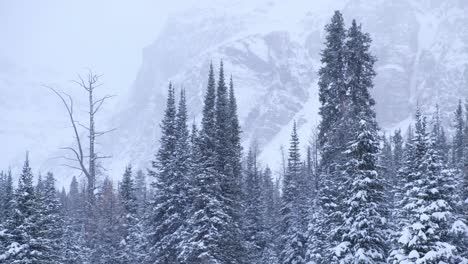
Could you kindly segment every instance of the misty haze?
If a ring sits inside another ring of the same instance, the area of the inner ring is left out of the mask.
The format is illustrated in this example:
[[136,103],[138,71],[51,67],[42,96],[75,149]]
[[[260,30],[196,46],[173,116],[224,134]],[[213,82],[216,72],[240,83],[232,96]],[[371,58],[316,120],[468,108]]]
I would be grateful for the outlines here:
[[268,0],[238,1],[216,0],[158,1],[58,1],[0,0],[0,110],[0,263],[50,263],[269,264],[468,264],[468,0],[373,0],[290,1]]

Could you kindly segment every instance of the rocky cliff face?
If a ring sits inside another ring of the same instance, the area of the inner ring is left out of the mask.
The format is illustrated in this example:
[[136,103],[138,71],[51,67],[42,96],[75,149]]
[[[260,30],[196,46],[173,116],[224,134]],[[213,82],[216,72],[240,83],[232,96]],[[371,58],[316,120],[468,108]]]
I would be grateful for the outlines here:
[[195,121],[199,121],[208,68],[210,61],[217,65],[220,59],[224,60],[226,72],[232,73],[236,89],[245,145],[254,140],[264,149],[263,158],[274,166],[279,163],[280,144],[287,144],[292,120],[298,121],[303,142],[309,138],[313,127],[318,123],[317,73],[320,66],[320,51],[323,41],[323,28],[336,8],[342,10],[348,24],[354,17],[373,38],[373,50],[378,59],[374,93],[377,103],[378,118],[383,129],[406,125],[418,103],[429,113],[438,102],[448,123],[458,98],[468,97],[468,5],[467,1],[439,1],[381,0],[377,1],[329,1],[322,3],[315,1],[265,1],[247,7],[219,1],[216,7],[193,9],[175,16],[169,20],[165,29],[155,42],[144,50],[143,63],[130,94],[113,122],[119,126],[118,139],[105,145],[114,155],[114,167],[121,166],[122,162],[132,161],[142,167],[146,167],[154,152],[159,134],[159,123],[164,109],[166,85],[170,80],[178,87],[186,88],[191,116]]

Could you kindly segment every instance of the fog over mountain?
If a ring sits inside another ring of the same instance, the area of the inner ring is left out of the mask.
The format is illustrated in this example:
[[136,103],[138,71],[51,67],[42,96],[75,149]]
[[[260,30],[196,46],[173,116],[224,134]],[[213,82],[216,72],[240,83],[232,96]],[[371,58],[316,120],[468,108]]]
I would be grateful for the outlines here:
[[[373,52],[377,57],[374,96],[376,100],[377,117],[383,129],[406,127],[418,103],[428,115],[439,103],[446,124],[449,124],[458,99],[468,97],[468,1],[377,0],[373,1],[247,1],[243,4],[226,1],[211,1],[170,16],[156,39],[143,50],[142,62],[131,88],[119,95],[118,101],[104,116],[103,121],[105,127],[117,127],[116,131],[101,140],[101,152],[112,155],[106,166],[118,175],[129,161],[139,168],[147,167],[156,150],[160,133],[159,125],[165,105],[165,94],[170,80],[177,89],[186,88],[190,119],[200,122],[203,93],[206,86],[209,62],[219,67],[219,61],[223,60],[226,72],[232,75],[238,100],[244,145],[257,141],[262,151],[261,158],[275,169],[279,166],[281,145],[287,145],[293,121],[297,121],[302,144],[307,141],[318,122],[318,106],[317,74],[320,66],[320,51],[323,47],[323,29],[335,10],[341,10],[348,25],[354,17],[373,38]],[[2,102],[3,121],[9,126],[1,131],[9,138],[11,145],[7,145],[8,153],[16,158],[25,148],[41,153],[33,162],[45,169],[57,164],[51,157],[59,155],[55,149],[45,148],[42,140],[52,141],[60,138],[60,143],[51,143],[54,147],[67,142],[65,126],[50,126],[46,135],[30,132],[37,122],[54,122],[43,116],[41,108],[53,107],[50,111],[57,113],[60,106],[49,93],[47,101],[30,103],[39,117],[25,116],[26,124],[14,122],[8,119],[11,102]],[[21,75],[12,74],[10,65],[0,64],[3,91],[12,91],[10,84],[18,86],[17,92],[29,86]],[[41,143],[17,147],[14,142],[21,141]],[[51,81],[50,76],[42,82]]]

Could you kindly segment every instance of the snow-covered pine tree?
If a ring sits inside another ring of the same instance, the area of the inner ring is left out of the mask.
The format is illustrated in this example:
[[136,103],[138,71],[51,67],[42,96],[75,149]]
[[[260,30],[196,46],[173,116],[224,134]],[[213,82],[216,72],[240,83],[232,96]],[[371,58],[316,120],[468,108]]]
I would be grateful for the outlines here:
[[235,95],[233,80],[231,75],[229,86],[229,119],[230,117],[229,126],[229,136],[231,140],[229,149],[231,153],[231,165],[233,172],[234,177],[240,182],[242,177],[241,176],[241,172],[242,168],[241,163],[242,149],[240,133],[241,135],[241,128],[239,124],[238,116],[237,103]]
[[299,185],[302,172],[302,163],[300,158],[299,145],[299,141],[295,122],[294,121],[291,137],[288,160],[287,171],[283,180],[283,192],[280,213],[281,220],[280,221],[280,263],[289,264],[298,264],[305,263],[305,254],[306,250],[305,243],[305,237],[303,231],[302,222],[300,218]]
[[305,178],[307,183],[308,195],[307,194],[308,203],[312,204],[313,201],[316,197],[316,176],[314,172],[314,167],[313,158],[312,147],[313,143],[311,143],[306,149],[305,171]]
[[[180,209],[179,216],[180,225],[176,235],[177,235],[178,245],[178,254],[182,251],[185,246],[189,231],[188,221],[189,217],[191,199],[192,195],[191,188],[191,157],[190,134],[187,123],[187,111],[185,91],[183,88],[180,93],[180,97],[175,121],[176,135],[176,143],[174,157],[176,176],[173,189],[178,198],[177,205]],[[178,261],[182,261],[182,256],[178,255]]]
[[146,175],[142,170],[138,170],[135,177],[136,198],[137,200],[137,214],[139,219],[143,219],[147,208],[147,199],[148,195],[146,179]]
[[[236,200],[233,206],[234,215],[233,216],[235,221],[239,227],[235,227],[236,232],[243,232],[240,230],[242,213],[243,202],[242,198],[243,196],[241,184],[242,180],[242,167],[241,160],[242,156],[241,133],[241,128],[239,123],[237,107],[237,103],[232,75],[231,74],[229,85],[228,110],[229,115],[228,138],[229,147],[227,147],[229,154],[229,161],[232,172],[232,178],[230,182],[231,188],[231,196]],[[234,251],[238,251],[237,257],[242,257],[244,249],[239,247],[241,243],[237,241],[234,245]],[[241,239],[243,234],[237,234],[237,239]],[[239,259],[238,261],[242,263],[245,260]]]
[[245,179],[244,188],[245,201],[243,219],[243,231],[244,233],[247,252],[247,259],[254,263],[260,263],[261,257],[264,251],[266,242],[265,235],[264,219],[262,214],[263,210],[261,173],[258,167],[257,154],[258,151],[255,145],[249,149],[246,159],[246,166],[244,174]]
[[12,214],[13,216],[14,202],[14,196],[13,181],[12,177],[11,170],[7,170],[9,171],[5,173],[2,172],[2,187],[1,192],[2,192],[0,209],[2,213],[0,217],[0,224],[4,224],[6,221],[11,220]]
[[393,177],[394,181],[387,186],[386,190],[390,189],[392,192],[392,206],[388,212],[388,219],[389,227],[392,231],[398,225],[399,221],[398,219],[399,211],[398,205],[402,197],[403,180],[401,177],[402,173],[400,171],[404,163],[405,150],[404,147],[404,141],[402,136],[401,129],[395,130],[391,139],[391,143],[393,148],[392,152],[393,162]]
[[10,263],[39,263],[42,258],[42,252],[41,239],[39,239],[39,235],[40,229],[37,223],[36,219],[38,215],[38,208],[33,183],[33,176],[29,162],[28,153],[18,182],[18,186],[15,193],[15,208],[13,216],[10,222],[5,224],[9,234],[4,234],[7,239],[5,245],[6,245],[5,252],[0,256],[0,260]]
[[40,263],[57,263],[55,264],[63,263],[64,259],[62,259],[63,241],[63,232],[64,222],[61,205],[55,187],[55,179],[52,173],[48,172],[45,179],[40,182],[41,186],[37,188],[38,192],[37,194],[38,214],[35,219],[37,225],[39,226],[40,230],[38,234],[38,238],[41,242],[41,259]]
[[464,149],[464,129],[465,125],[463,113],[463,108],[461,100],[460,100],[454,114],[454,122],[453,126],[455,131],[453,132],[455,133],[453,138],[452,149],[452,163],[455,168],[461,170],[463,165]]
[[[3,210],[4,199],[6,176],[7,175],[3,172],[5,171],[0,171],[0,211]],[[4,217],[0,216],[0,225],[3,221],[3,218]]]
[[71,181],[67,198],[67,203],[64,222],[64,232],[62,254],[62,258],[68,261],[66,263],[74,264],[89,263],[90,250],[85,242],[84,221],[85,199],[79,189],[79,184],[74,175]]
[[385,134],[382,137],[382,145],[379,156],[379,161],[378,166],[379,164],[378,172],[384,180],[385,184],[385,201],[387,201],[390,210],[389,211],[395,207],[395,201],[394,196],[395,192],[394,188],[398,181],[396,175],[395,164],[393,153],[392,142],[391,144],[392,138],[388,138]]
[[375,59],[370,52],[371,39],[367,33],[363,33],[360,26],[353,20],[349,30],[346,45],[346,56],[347,64],[345,76],[346,76],[349,100],[347,118],[350,123],[347,138],[351,140],[346,144],[345,157],[346,162],[343,173],[344,179],[344,184],[347,188],[344,192],[344,224],[340,227],[343,241],[334,250],[339,263],[385,263],[386,255],[386,244],[385,239],[387,232],[386,221],[383,201],[384,195],[384,177],[377,172],[378,151],[379,147],[378,130],[374,108],[375,103],[370,94],[375,74],[373,67]]
[[[464,209],[466,222],[468,223],[468,99],[466,99],[465,104],[465,120],[464,141],[465,145],[464,152],[464,168],[463,189],[464,191],[462,195],[462,201],[464,204]],[[467,256],[468,258],[468,254],[467,252]],[[468,238],[468,233],[467,236]]]
[[224,251],[226,246],[224,234],[229,225],[230,217],[227,213],[221,187],[221,178],[216,170],[217,162],[217,139],[215,106],[216,102],[216,84],[212,65],[210,65],[209,75],[207,88],[204,100],[204,104],[202,122],[202,127],[196,140],[192,157],[193,163],[192,196],[193,201],[190,210],[190,218],[188,222],[190,228],[182,249],[181,256],[183,258],[182,263],[231,263],[225,255],[230,253]]
[[240,154],[238,150],[239,144],[238,145],[235,138],[240,136],[235,134],[239,128],[234,126],[238,124],[236,112],[231,112],[231,107],[235,107],[235,97],[229,99],[229,92],[225,80],[223,62],[221,61],[220,65],[218,83],[216,91],[215,116],[216,140],[215,142],[216,146],[216,170],[221,180],[222,200],[223,206],[230,220],[227,221],[225,228],[222,232],[225,240],[223,245],[224,249],[225,259],[226,263],[243,263],[242,259],[245,255],[242,243],[241,218],[241,212],[242,208],[241,201],[240,171],[236,171],[240,168]]
[[395,130],[392,138],[393,150],[393,155],[394,167],[395,173],[399,174],[398,173],[403,164],[404,151],[403,142],[404,144],[403,139],[401,131],[401,129],[396,129],[398,130]]
[[0,255],[0,263],[7,258],[9,254],[7,250],[10,245],[12,241],[11,233],[11,229],[13,226],[13,219],[15,211],[15,195],[13,187],[13,182],[11,173],[11,169],[7,173],[3,174],[2,187],[2,196],[1,213],[0,232],[0,252],[2,252]]
[[138,208],[135,183],[133,177],[132,169],[131,165],[128,165],[125,170],[119,188],[119,194],[123,209],[121,217],[123,222],[122,233],[122,241],[120,241],[120,246],[118,254],[119,262],[124,263],[142,263],[146,253],[145,249],[146,243],[146,236],[143,229],[143,224],[138,217]]
[[118,195],[115,191],[112,181],[106,177],[103,182],[97,197],[96,203],[96,207],[99,213],[97,217],[97,233],[95,242],[92,249],[90,261],[92,263],[108,263],[123,264],[127,263],[120,260],[119,255],[120,242],[122,241],[122,234],[123,220],[121,217],[123,209]]
[[459,181],[456,188],[459,190],[459,199],[458,210],[460,213],[460,219],[455,222],[451,230],[459,250],[464,258],[468,260],[468,98],[465,102],[465,117],[464,122],[463,141],[464,145],[463,150],[462,164],[461,169],[458,170],[458,177]]
[[156,156],[156,160],[152,162],[152,168],[148,174],[156,179],[153,184],[155,191],[151,203],[151,208],[149,211],[149,225],[150,230],[149,237],[149,251],[146,258],[148,262],[155,263],[177,263],[177,258],[179,254],[177,248],[181,240],[180,229],[183,225],[181,217],[184,209],[180,195],[176,192],[183,183],[177,172],[175,156],[176,156],[177,135],[176,118],[177,112],[176,107],[174,90],[171,83],[169,85],[167,103],[164,117],[161,124],[161,130],[160,147]]
[[412,147],[408,149],[409,153],[406,157],[405,165],[402,171],[405,181],[403,196],[400,205],[402,209],[400,226],[398,232],[399,236],[389,258],[389,263],[419,263],[423,264],[436,263],[463,263],[457,248],[453,243],[450,230],[455,219],[454,210],[454,175],[451,170],[447,170],[442,158],[435,147],[435,136],[428,134],[425,120],[418,109],[416,116],[415,134],[413,140]]
[[[342,153],[346,144],[347,140],[343,135],[346,131],[344,119],[344,103],[346,95],[345,74],[345,44],[346,32],[342,15],[339,11],[335,11],[330,23],[326,25],[325,30],[326,34],[325,41],[325,47],[321,53],[321,58],[322,66],[319,71],[319,98],[321,105],[319,113],[322,117],[318,134],[318,142],[320,150],[321,162],[319,169],[320,175],[318,179],[319,203],[323,210],[316,210],[315,214],[323,212],[323,216],[316,216],[315,231],[315,235],[309,235],[309,244],[317,244],[308,252],[316,258],[324,258],[325,264],[327,258],[332,255],[330,249],[337,245],[341,239],[339,234],[331,234],[342,222],[339,205],[341,190],[339,170],[340,166],[343,165]],[[320,240],[316,236],[329,238],[325,240]],[[324,249],[323,253],[320,249]]]
[[262,174],[262,205],[263,210],[262,214],[264,227],[264,233],[265,243],[261,257],[260,264],[278,264],[279,262],[278,256],[277,237],[277,232],[278,217],[280,201],[280,197],[279,190],[275,188],[275,184],[273,182],[271,169],[267,166]]
[[435,141],[435,146],[442,158],[443,158],[444,162],[447,162],[449,158],[448,154],[449,152],[449,147],[447,143],[447,139],[445,134],[445,130],[441,120],[440,113],[440,109],[438,103],[432,119],[432,129],[431,133],[433,134]]
[[325,49],[322,50],[321,55],[322,66],[319,71],[319,98],[321,105],[319,112],[322,118],[318,138],[322,151],[322,171],[333,170],[334,165],[328,163],[334,161],[341,151],[335,148],[337,144],[336,140],[340,139],[338,134],[344,132],[338,130],[337,125],[344,110],[340,106],[346,97],[345,72],[345,45],[346,31],[342,14],[339,11],[335,11],[330,23],[325,26],[326,37],[325,40]]

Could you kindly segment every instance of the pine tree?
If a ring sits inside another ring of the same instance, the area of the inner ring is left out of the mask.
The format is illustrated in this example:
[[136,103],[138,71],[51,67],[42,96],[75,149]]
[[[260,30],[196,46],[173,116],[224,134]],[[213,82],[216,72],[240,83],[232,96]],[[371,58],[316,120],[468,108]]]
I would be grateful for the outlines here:
[[416,117],[415,133],[410,151],[406,157],[405,166],[402,170],[405,178],[404,191],[400,206],[402,209],[399,236],[389,258],[390,263],[463,263],[456,246],[453,244],[450,232],[451,226],[455,219],[453,198],[454,184],[454,176],[452,172],[446,169],[442,158],[437,151],[435,141],[435,135],[427,133],[426,122],[418,110]]
[[241,178],[241,162],[240,162],[242,154],[242,148],[240,140],[241,129],[239,123],[237,112],[237,104],[234,90],[234,86],[232,77],[232,75],[230,79],[229,90],[229,111],[228,109],[229,117],[229,128],[230,148],[229,146],[231,161],[231,165],[233,172],[234,177],[240,182]]
[[392,146],[391,142],[392,138],[388,138],[384,133],[382,140],[383,141],[382,146],[379,157],[379,164],[380,168],[379,168],[378,172],[384,180],[385,186],[385,200],[388,202],[389,208],[394,208],[395,204],[395,189],[393,189],[397,186],[398,180],[396,174],[395,164]]
[[463,109],[461,100],[460,100],[456,109],[454,116],[454,124],[455,134],[453,139],[452,150],[452,162],[455,168],[462,170],[464,151],[463,149],[464,145],[464,134],[463,136],[465,124],[463,114]]
[[176,263],[178,254],[177,247],[180,242],[180,229],[183,219],[179,219],[184,209],[180,203],[179,193],[176,192],[182,183],[177,172],[176,162],[177,134],[175,95],[171,84],[169,84],[166,109],[164,118],[161,125],[161,129],[162,135],[160,141],[160,147],[156,156],[156,161],[153,161],[153,169],[149,171],[149,175],[155,178],[154,184],[155,194],[151,202],[150,218],[149,253],[146,260],[153,263]]
[[352,25],[348,32],[348,39],[346,43],[346,57],[347,63],[346,76],[349,99],[349,107],[347,120],[349,124],[348,136],[351,140],[346,144],[345,157],[346,162],[343,173],[345,190],[343,202],[344,206],[343,214],[344,222],[340,229],[343,241],[335,249],[336,257],[343,263],[384,263],[386,255],[385,246],[386,225],[385,212],[383,208],[384,180],[377,170],[378,140],[378,128],[373,107],[375,103],[370,94],[370,90],[373,86],[374,71],[373,66],[375,59],[369,52],[371,40],[369,34],[361,32],[361,27],[353,20]]
[[436,110],[433,116],[432,123],[432,133],[435,139],[435,147],[445,162],[448,161],[448,157],[449,147],[447,143],[447,141],[444,128],[441,120],[440,113],[439,105],[436,105]]
[[84,221],[85,199],[79,189],[80,188],[75,176],[74,176],[71,181],[67,198],[67,204],[64,221],[65,223],[62,253],[62,258],[71,264],[89,263],[90,251],[85,242],[84,231]]
[[125,264],[119,257],[119,250],[122,239],[122,234],[123,220],[120,216],[122,215],[123,208],[118,196],[115,191],[112,182],[109,178],[105,178],[98,194],[96,202],[96,207],[99,211],[97,222],[97,234],[95,243],[92,249],[90,260],[91,263],[108,263]]
[[[465,145],[464,158],[464,169],[463,188],[464,192],[462,195],[462,201],[464,204],[466,221],[468,224],[468,98],[465,103],[465,120],[464,141]],[[467,256],[468,258],[468,253]]]
[[280,229],[281,236],[280,249],[280,262],[287,264],[296,264],[305,263],[305,238],[303,235],[300,216],[299,187],[301,174],[302,174],[301,163],[299,149],[299,141],[296,129],[296,123],[294,122],[290,145],[287,170],[283,182],[283,192],[281,209],[280,214],[281,218]]
[[396,129],[392,138],[393,147],[393,151],[394,169],[397,174],[403,164],[404,149],[403,146],[403,138],[401,132],[401,128],[397,130]]
[[[327,162],[329,157],[334,158],[339,151],[334,150],[334,140],[339,139],[338,135],[333,135],[341,132],[334,128],[340,120],[340,116],[344,110],[340,108],[341,103],[346,95],[345,78],[344,80],[345,68],[345,58],[344,49],[346,32],[342,15],[339,11],[335,11],[330,23],[326,25],[325,30],[327,34],[325,44],[325,48],[321,53],[321,61],[323,65],[319,71],[319,98],[322,105],[319,112],[322,117],[319,134],[319,140],[322,150],[323,162]],[[325,164],[321,166],[325,168]]]
[[7,228],[10,232],[6,235],[7,239],[6,244],[6,251],[0,256],[0,260],[4,260],[10,263],[36,263],[41,262],[43,249],[41,245],[41,240],[39,236],[40,229],[37,225],[36,219],[38,215],[37,210],[38,208],[33,183],[33,177],[29,163],[28,155],[27,154],[23,169],[18,181],[18,187],[15,193],[15,207],[14,214],[10,223],[7,223]]
[[392,205],[391,209],[388,213],[389,219],[389,225],[391,229],[395,229],[399,222],[398,219],[398,210],[399,212],[398,204],[401,199],[402,195],[403,183],[403,179],[400,177],[402,174],[401,170],[404,164],[405,150],[403,145],[404,143],[403,138],[401,132],[401,128],[394,131],[392,139],[391,139],[393,147],[392,155],[393,159],[393,182],[389,183],[386,189],[387,191],[391,191],[392,199]]
[[119,190],[120,201],[121,201],[123,207],[122,216],[124,223],[122,234],[123,239],[120,243],[119,258],[120,263],[140,263],[144,260],[146,241],[142,223],[138,217],[138,207],[136,193],[136,189],[132,173],[132,169],[131,165],[128,165],[125,170]]
[[[241,217],[242,204],[241,181],[240,143],[238,139],[240,138],[240,129],[238,125],[236,103],[233,89],[232,77],[230,84],[230,90],[229,92],[225,82],[223,63],[221,60],[220,66],[218,83],[216,91],[215,116],[216,128],[216,170],[221,179],[222,201],[228,217],[231,219],[226,222],[226,229],[223,230],[225,241],[224,243],[225,261],[229,263],[243,263],[244,251],[242,244]],[[232,97],[229,96],[232,90]]]
[[256,147],[251,147],[248,153],[246,160],[244,191],[245,197],[245,210],[243,216],[243,221],[244,225],[243,230],[246,243],[246,248],[248,251],[248,259],[254,263],[259,263],[263,252],[264,252],[266,240],[265,239],[265,228],[262,214],[263,210],[262,205],[261,174],[258,167],[257,155],[257,151]]
[[[190,169],[191,169],[191,158],[190,135],[187,124],[187,108],[186,103],[185,90],[181,89],[180,98],[175,123],[176,121],[176,144],[174,160],[176,173],[176,178],[174,182],[173,189],[177,195],[177,206],[180,207],[179,216],[180,225],[177,234],[178,246],[178,254],[183,251],[188,236],[189,228],[187,224],[189,217],[190,204],[192,195],[190,183],[192,177]],[[184,258],[179,255],[178,257],[179,261]]]
[[279,190],[275,186],[273,182],[271,169],[269,168],[267,166],[262,174],[262,190],[263,217],[264,233],[265,243],[261,257],[261,261],[258,263],[265,264],[275,264],[279,263],[278,254],[277,237],[278,213],[279,213],[280,197]]
[[40,182],[42,186],[39,186],[37,195],[38,199],[38,215],[36,218],[36,222],[40,229],[39,234],[42,250],[42,263],[63,263],[62,254],[63,240],[63,229],[64,223],[61,205],[55,187],[55,179],[52,173],[49,172],[44,180]]
[[188,222],[190,229],[189,236],[187,236],[182,251],[183,263],[230,263],[225,256],[228,252],[225,251],[226,244],[224,233],[229,221],[231,220],[226,211],[224,197],[222,196],[221,181],[216,169],[217,164],[217,160],[216,156],[217,148],[216,116],[215,111],[216,93],[214,73],[212,65],[210,65],[210,69],[207,90],[205,95],[202,122],[202,127],[196,140],[194,155],[192,158],[193,162],[197,166],[193,166],[193,188],[192,192],[193,196],[193,201],[190,210],[190,218]]
[[[315,235],[308,235],[312,241],[308,244],[320,243],[314,246],[314,249],[309,251],[311,255],[326,262],[328,258],[332,255],[331,249],[341,241],[340,234],[333,234],[337,226],[341,225],[342,219],[338,201],[340,201],[341,189],[339,168],[343,165],[343,159],[342,154],[348,140],[345,136],[347,123],[344,115],[346,108],[344,102],[347,101],[346,96],[345,69],[346,64],[345,57],[345,44],[346,32],[342,15],[339,11],[335,11],[330,23],[326,25],[325,30],[326,33],[325,48],[321,53],[321,58],[322,66],[319,71],[319,98],[321,105],[319,113],[322,119],[319,127],[318,140],[321,157],[321,163],[319,167],[319,171],[320,175],[318,181],[319,197],[321,210],[316,210],[314,214],[323,213],[323,216],[315,216],[317,222],[314,224],[321,227],[316,228]],[[327,237],[330,239],[324,240],[320,240],[316,237]],[[318,251],[323,248],[325,251]]]
[[4,224],[6,222],[10,220],[13,214],[14,204],[14,198],[13,181],[11,171],[10,169],[7,173],[2,173],[2,188],[1,190],[2,194],[1,205],[1,209],[2,214],[0,219],[1,219],[0,223]]
[[147,202],[148,193],[145,173],[141,170],[138,170],[135,177],[136,198],[137,202],[137,214],[139,219],[143,219],[146,211],[147,209]]
[[15,203],[12,177],[10,169],[7,174],[2,174],[2,199],[1,210],[0,235],[0,252],[2,252],[0,255],[0,263],[9,257],[8,251],[7,251],[12,242],[12,238],[11,230],[13,227],[15,211],[14,210],[16,205]]

